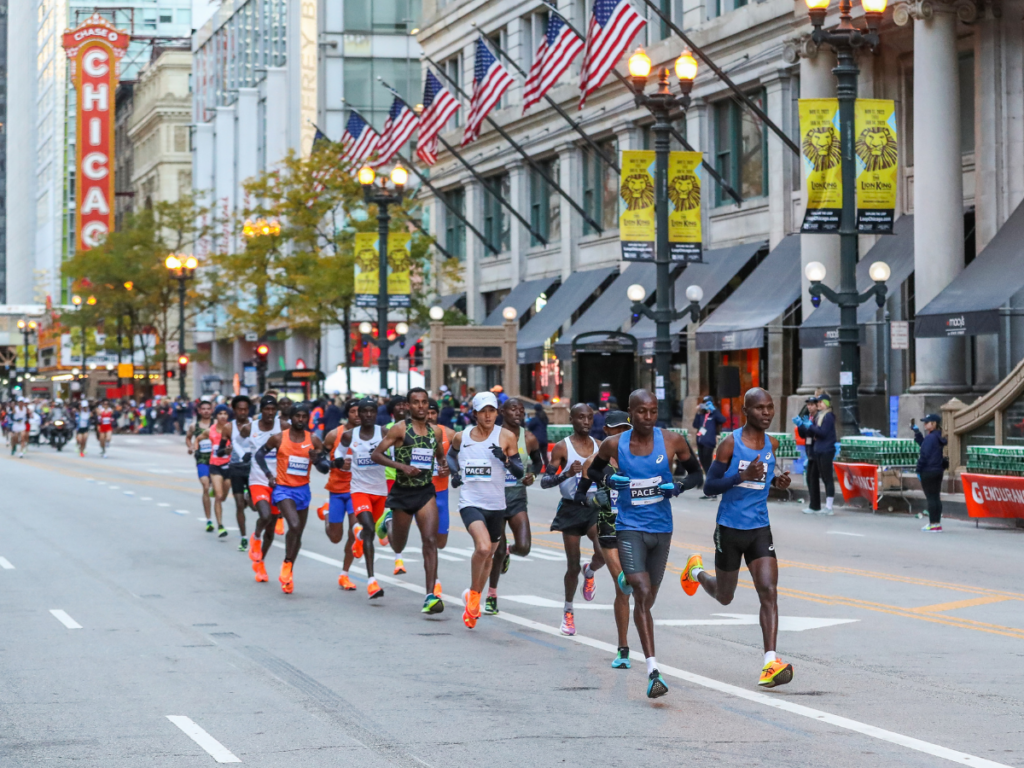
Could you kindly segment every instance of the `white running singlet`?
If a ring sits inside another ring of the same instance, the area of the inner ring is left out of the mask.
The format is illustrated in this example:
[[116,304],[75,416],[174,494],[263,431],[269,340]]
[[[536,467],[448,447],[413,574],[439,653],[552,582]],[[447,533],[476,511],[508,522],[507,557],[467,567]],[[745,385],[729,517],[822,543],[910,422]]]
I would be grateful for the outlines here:
[[[559,488],[564,499],[571,500],[574,498],[582,473],[580,473],[560,483]],[[566,437],[563,441],[566,447],[566,469],[576,461],[584,464],[587,458],[579,455],[574,448],[570,437]],[[588,490],[587,497],[589,499],[595,495],[597,490],[596,485],[592,484]],[[598,442],[592,437],[590,437],[593,449],[591,455],[598,450]]]
[[[267,443],[271,436],[281,433],[280,422],[275,418],[273,427],[265,432],[260,430],[259,420],[252,422],[249,439],[253,454]],[[253,460],[250,467],[249,485],[270,486],[267,477],[257,462]],[[268,466],[276,466],[277,451],[273,450],[266,455],[266,461]]]
[[387,496],[388,492],[386,474],[386,468],[372,461],[371,456],[372,452],[383,439],[384,434],[380,425],[374,425],[373,437],[365,441],[360,438],[361,426],[351,431],[352,435],[350,447],[352,452],[350,492],[379,496]]
[[505,469],[503,463],[492,454],[492,447],[500,445],[501,426],[495,425],[489,435],[482,441],[474,441],[471,434],[475,427],[462,432],[462,443],[458,455],[463,484],[459,491],[459,509],[473,507],[491,511],[504,510],[506,506],[505,497]]

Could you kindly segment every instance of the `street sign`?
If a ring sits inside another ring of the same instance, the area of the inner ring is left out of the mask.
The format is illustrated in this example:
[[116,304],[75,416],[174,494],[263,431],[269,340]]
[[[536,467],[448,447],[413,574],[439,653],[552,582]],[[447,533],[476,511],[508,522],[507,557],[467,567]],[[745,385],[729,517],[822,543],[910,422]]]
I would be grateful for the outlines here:
[[909,350],[909,321],[892,321],[890,326],[891,350]]
[[404,356],[398,359],[398,372],[401,374],[409,374],[409,358]]
[[180,354],[179,343],[179,339],[165,340],[165,350],[168,357],[176,357]]
[[243,373],[243,382],[244,386],[252,388],[258,386],[257,370],[254,365],[245,365]]
[[255,332],[250,331],[245,333],[244,337],[246,342],[254,342],[259,340],[259,334]]

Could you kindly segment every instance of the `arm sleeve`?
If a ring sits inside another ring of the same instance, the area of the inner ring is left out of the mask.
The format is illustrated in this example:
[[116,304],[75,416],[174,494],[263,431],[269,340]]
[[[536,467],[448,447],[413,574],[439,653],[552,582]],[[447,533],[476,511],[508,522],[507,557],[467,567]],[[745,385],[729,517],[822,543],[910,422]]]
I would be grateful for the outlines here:
[[532,463],[531,472],[536,475],[541,473],[544,464],[542,455],[540,450],[537,449],[530,453],[530,458]]
[[446,457],[449,468],[452,473],[456,473],[460,472],[460,469],[457,451],[453,443],[450,447]]
[[740,482],[740,476],[738,472],[732,475],[725,476],[728,466],[724,462],[714,461],[709,469],[704,485],[704,494],[708,496],[715,496],[720,495],[732,488]]
[[526,474],[524,466],[520,455],[517,453],[507,459],[506,468],[515,478],[520,479]]
[[677,462],[677,469],[681,467],[686,470],[686,475],[681,484],[683,491],[698,487],[703,479],[702,470],[699,462],[695,456],[691,453],[690,457],[686,460],[682,462]]
[[560,478],[557,472],[557,468],[553,465],[548,465],[544,475],[542,475],[540,484],[542,489],[548,489],[560,485],[564,478]]
[[599,455],[594,457],[587,471],[587,475],[590,480],[596,483],[600,483],[605,475],[604,469],[610,465],[608,460]]
[[267,455],[266,445],[259,447],[254,458],[257,463],[267,477],[271,477],[271,472],[266,462],[266,453]]
[[218,446],[216,454],[218,457],[222,457],[226,454],[226,450],[228,439],[226,436],[222,435]]

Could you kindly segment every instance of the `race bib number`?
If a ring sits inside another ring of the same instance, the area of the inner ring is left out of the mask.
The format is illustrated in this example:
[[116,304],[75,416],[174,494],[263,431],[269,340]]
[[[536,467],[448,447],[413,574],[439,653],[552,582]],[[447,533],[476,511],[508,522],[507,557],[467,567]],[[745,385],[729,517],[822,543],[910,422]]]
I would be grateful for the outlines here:
[[375,465],[369,453],[365,454],[360,453],[356,457],[355,462],[355,466],[366,469]]
[[634,479],[630,479],[630,502],[632,506],[646,506],[658,503],[663,500],[664,496],[659,487],[662,481],[661,476],[652,478]]
[[212,441],[208,439],[206,440],[200,440],[198,449],[200,453],[208,453],[212,452]]
[[266,454],[266,459],[268,463],[271,462],[276,461],[277,455],[276,449]]
[[432,449],[428,448],[421,448],[413,447],[411,453],[410,465],[415,468],[428,470],[432,469],[434,453]]
[[516,477],[506,468],[504,471],[505,481],[505,486],[509,487],[516,486],[518,481]]
[[492,474],[492,463],[488,460],[468,460],[464,468],[463,475],[464,482],[486,482],[491,480]]
[[[765,487],[765,483],[767,471],[767,465],[762,463],[762,475],[759,481],[747,481],[739,483],[739,487],[757,490],[763,490]],[[752,462],[748,461],[740,460],[738,464],[739,471],[741,472]]]
[[613,508],[617,505],[619,492],[617,489],[610,489],[609,496],[611,504]]
[[309,473],[310,460],[306,457],[294,456],[288,456],[287,474],[292,475],[308,475]]

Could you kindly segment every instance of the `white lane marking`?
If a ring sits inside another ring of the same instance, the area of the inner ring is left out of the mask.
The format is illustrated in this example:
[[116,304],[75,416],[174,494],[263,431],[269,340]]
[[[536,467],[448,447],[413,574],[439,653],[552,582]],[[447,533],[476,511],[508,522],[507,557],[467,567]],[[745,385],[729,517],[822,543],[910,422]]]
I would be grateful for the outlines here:
[[160,507],[169,507],[172,506],[168,503],[158,503],[157,506]]
[[[563,608],[565,602],[533,595],[501,595],[502,601],[511,601],[532,606],[548,608]],[[610,604],[597,604],[586,602],[573,603],[574,609],[597,610],[611,610],[614,606]]]
[[[691,673],[675,667],[660,665],[658,670],[664,675],[680,679],[719,692],[847,730],[953,762],[978,768],[1013,768],[1006,764],[998,763],[854,720],[791,702],[781,698],[749,690]],[[561,639],[582,644],[614,655],[618,653],[617,646],[578,634],[570,637],[562,635],[559,628],[513,615],[502,610],[496,617]],[[383,575],[377,575],[378,581],[422,595],[422,587]],[[343,567],[343,562],[301,549],[300,555],[338,567]],[[631,651],[630,658],[639,662],[645,661],[641,651]],[[456,604],[461,604],[461,599],[444,593],[443,599]],[[365,575],[364,569],[353,566],[350,570]],[[275,541],[274,546],[284,549],[284,545]]]
[[132,491],[123,491],[124,495],[130,496],[134,496],[136,494]]
[[827,534],[836,535],[850,536],[855,537],[865,537],[865,534],[852,533],[848,532],[838,531],[826,531]]
[[[668,626],[757,626],[759,622],[759,616],[755,615],[717,613],[712,616],[723,617],[718,619],[698,620],[655,620],[655,625]],[[780,616],[778,630],[796,632],[858,622],[860,620],[805,617]]]
[[106,481],[96,481],[98,485],[105,485],[107,484]]
[[167,719],[175,725],[219,763],[239,763],[242,761],[187,716],[180,716],[166,715]]
[[7,570],[12,570],[16,568],[10,563],[10,561],[3,557],[0,557],[0,568]]
[[140,500],[145,501],[152,501],[152,497],[140,497]]
[[474,554],[474,550],[472,549],[454,547],[450,546],[446,546],[444,551],[450,553],[454,553],[458,555],[462,555],[468,558]]
[[83,627],[70,617],[64,610],[58,609],[50,609],[50,613],[68,629],[80,629]]
[[87,482],[96,482],[95,479],[90,477],[91,478],[85,478]]
[[207,519],[206,517],[198,516],[195,518],[200,521],[206,521]]
[[453,556],[445,553],[445,552],[438,551],[437,556],[439,559],[454,562],[465,562],[467,558]]
[[113,485],[109,485],[108,488],[108,489],[115,490],[120,489],[120,486]]
[[188,515],[190,511],[186,510],[174,510],[174,513],[178,515]]
[[565,558],[564,555],[558,555],[557,553],[551,552],[536,548],[531,548],[530,555],[532,557],[536,557],[540,559],[556,562],[565,562]]

